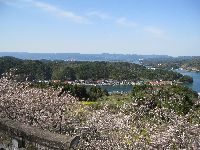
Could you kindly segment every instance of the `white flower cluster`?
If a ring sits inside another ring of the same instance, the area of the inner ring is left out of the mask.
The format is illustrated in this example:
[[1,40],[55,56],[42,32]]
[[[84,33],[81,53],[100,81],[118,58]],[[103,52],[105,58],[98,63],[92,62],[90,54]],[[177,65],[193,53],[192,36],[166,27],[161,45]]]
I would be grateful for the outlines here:
[[11,119],[20,121],[20,122],[24,123],[44,129],[50,130],[51,131],[55,131],[60,130],[60,126],[61,124],[65,124],[65,120],[67,120],[68,119],[64,117],[64,113],[69,110],[71,106],[75,103],[76,99],[70,95],[69,94],[65,94],[58,97],[59,91],[57,91],[51,88],[47,89],[30,88],[28,83],[19,83],[7,80],[8,79],[0,79],[0,117],[7,117]]
[[[30,125],[39,127],[45,130],[49,130],[55,132],[59,132],[63,134],[81,134],[81,141],[77,149],[92,150],[121,150],[125,149],[129,150],[136,149],[200,149],[200,138],[199,111],[190,112],[186,115],[178,115],[172,110],[161,107],[152,107],[151,99],[146,103],[141,103],[141,100],[132,99],[132,101],[126,102],[120,105],[116,105],[111,107],[108,103],[104,103],[102,107],[96,108],[92,106],[87,106],[77,102],[75,98],[66,93],[62,94],[59,98],[59,90],[31,88],[27,83],[18,83],[4,79],[0,79],[0,117],[7,117]],[[196,123],[190,120],[193,117],[197,119]],[[145,100],[149,100],[146,96]]]

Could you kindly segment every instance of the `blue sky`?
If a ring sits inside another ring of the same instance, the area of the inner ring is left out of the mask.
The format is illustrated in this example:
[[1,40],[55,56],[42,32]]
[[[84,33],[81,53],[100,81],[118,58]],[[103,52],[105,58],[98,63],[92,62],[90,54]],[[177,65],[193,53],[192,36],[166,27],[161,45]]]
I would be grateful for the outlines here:
[[200,55],[200,0],[0,0],[0,51],[31,52],[64,52],[69,53],[73,52],[86,53],[113,53],[136,54],[165,54],[173,56],[188,55]]

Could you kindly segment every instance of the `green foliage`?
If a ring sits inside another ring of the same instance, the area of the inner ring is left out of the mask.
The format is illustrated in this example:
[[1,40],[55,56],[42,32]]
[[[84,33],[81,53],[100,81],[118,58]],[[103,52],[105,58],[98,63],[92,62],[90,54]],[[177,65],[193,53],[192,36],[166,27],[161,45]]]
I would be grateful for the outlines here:
[[75,72],[73,68],[68,66],[65,66],[61,67],[55,68],[54,72],[53,70],[52,78],[56,80],[62,80],[60,81],[70,80],[74,80],[72,81],[76,80],[76,77]]
[[147,93],[148,90],[152,90],[153,87],[151,85],[145,84],[141,84],[143,85],[135,85],[132,91],[133,96],[140,95],[143,93]]
[[94,101],[98,99],[99,98],[100,98],[104,96],[108,96],[108,91],[107,90],[103,90],[101,87],[97,86],[92,86],[89,91],[89,94],[90,100]]
[[22,64],[22,60],[12,57],[11,57],[5,56],[7,57],[1,57],[0,60],[0,75],[9,71],[10,68],[13,68],[21,65]]
[[37,150],[38,148],[31,143],[29,143],[26,145],[26,149],[29,150]]
[[58,95],[60,95],[65,92],[66,92],[72,95],[73,96],[78,97],[80,101],[81,100],[87,100],[89,97],[85,86],[77,85],[73,85],[68,84],[64,85],[64,86],[60,94]]
[[0,57],[0,73],[12,73],[12,78],[20,81],[29,80],[27,81],[40,80],[59,80],[63,81],[68,80],[72,80],[72,81],[81,79],[86,80],[97,80],[104,79],[123,80],[127,80],[138,81],[143,79],[156,80],[176,80],[180,78],[181,74],[175,72],[164,70],[154,70],[146,69],[143,65],[134,64],[126,62],[70,62],[62,61],[28,60],[22,60],[11,57]]
[[192,122],[196,124],[200,124],[200,104],[199,104],[195,106],[193,110],[190,114],[190,122]]
[[178,73],[171,71],[159,69],[154,70],[150,69],[143,71],[143,74],[142,72],[141,77],[146,78],[152,80],[166,80],[164,81],[168,80],[173,81],[178,79],[182,77],[184,75],[182,75],[179,73]]
[[87,91],[85,86],[77,85],[70,85],[68,84],[64,86],[63,91],[67,91],[72,95],[79,98],[81,100],[86,100],[95,101],[100,98],[104,96],[108,96],[108,92],[105,90],[99,87],[93,86],[88,90],[90,91]]
[[95,86],[90,87],[88,91],[88,88],[86,86],[80,85],[75,85],[59,83],[55,84],[56,83],[51,83],[47,85],[48,84],[42,83],[37,84],[39,83],[35,84],[32,84],[32,86],[42,88],[53,87],[57,89],[59,87],[63,87],[61,91],[58,96],[60,96],[64,93],[66,92],[78,98],[79,98],[80,101],[95,101],[100,98],[104,96],[108,96],[108,94],[107,90],[105,90],[98,86],[97,87]]
[[194,82],[193,81],[193,78],[189,76],[185,75],[179,79],[179,82],[190,83]]
[[194,57],[184,57],[170,58],[162,60],[158,59],[148,59],[143,61],[143,63],[144,65],[151,66],[155,68],[165,69],[169,70],[173,68],[174,69],[183,68],[189,70],[196,70],[196,71],[200,70],[200,57],[198,56]]
[[22,60],[11,57],[3,57],[1,58],[0,59],[0,73],[8,73],[8,77],[19,81],[23,81],[28,80],[28,81],[39,80],[49,80],[51,79],[52,69],[48,64],[44,63],[41,61],[26,60]]
[[175,111],[177,114],[184,115],[188,113],[194,106],[194,103],[198,96],[197,92],[195,92],[190,89],[186,87],[176,85],[160,86],[142,85],[138,85],[133,88],[133,92],[132,92],[134,100],[139,104],[137,105],[143,105],[147,108],[149,109],[153,109],[156,107],[160,108],[164,108]]

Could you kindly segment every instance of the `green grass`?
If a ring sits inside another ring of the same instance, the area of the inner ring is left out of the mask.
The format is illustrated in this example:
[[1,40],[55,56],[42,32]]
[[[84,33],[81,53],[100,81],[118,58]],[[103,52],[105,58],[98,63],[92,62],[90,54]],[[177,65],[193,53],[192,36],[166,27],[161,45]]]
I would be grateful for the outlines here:
[[83,105],[90,106],[94,104],[98,103],[99,102],[89,101],[83,101],[81,102]]

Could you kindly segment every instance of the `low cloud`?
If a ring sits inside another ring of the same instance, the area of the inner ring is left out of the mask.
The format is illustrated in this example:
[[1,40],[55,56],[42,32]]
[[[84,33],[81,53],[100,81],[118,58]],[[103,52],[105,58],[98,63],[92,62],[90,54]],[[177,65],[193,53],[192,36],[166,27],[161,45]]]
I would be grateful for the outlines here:
[[116,21],[117,24],[121,26],[128,27],[134,27],[138,26],[138,24],[134,22],[130,21],[124,17],[120,17],[122,18],[118,18]]
[[78,15],[73,12],[65,10],[63,10],[51,4],[39,1],[33,0],[0,0],[0,2],[5,4],[7,5],[11,5],[16,6],[21,4],[34,7],[41,10],[45,11],[52,14],[52,15],[56,15],[55,16],[67,19],[76,23],[84,24],[88,24],[89,22],[90,21],[86,18],[82,16]]
[[112,18],[107,14],[102,12],[96,11],[89,11],[91,12],[87,12],[86,15],[90,17],[97,17],[103,20],[110,19]]
[[150,26],[146,26],[145,28],[144,26],[144,31],[149,33],[156,37],[165,37],[165,31],[157,27]]
[[112,22],[120,26],[127,27],[134,27],[138,26],[138,24],[132,21],[131,21],[124,17],[116,18],[110,15],[109,15],[106,13],[99,11],[89,11],[91,12],[87,12],[86,15],[89,17],[94,17],[98,18],[102,20],[107,20]]

